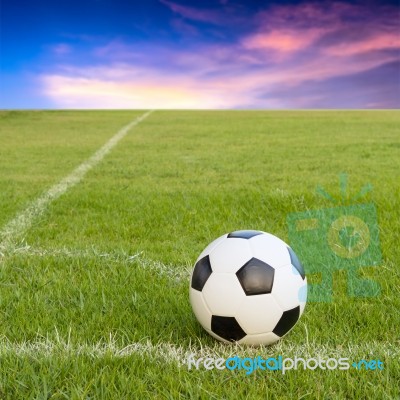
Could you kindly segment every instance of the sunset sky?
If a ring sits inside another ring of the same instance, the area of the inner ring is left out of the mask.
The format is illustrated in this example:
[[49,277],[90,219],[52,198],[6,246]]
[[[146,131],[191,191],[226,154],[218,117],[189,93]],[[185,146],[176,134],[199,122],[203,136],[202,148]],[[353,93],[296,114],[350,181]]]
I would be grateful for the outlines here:
[[125,1],[121,0],[1,0],[0,108],[241,108],[274,109],[297,108],[400,108],[400,9],[398,1],[322,2],[207,0],[200,1],[170,0]]

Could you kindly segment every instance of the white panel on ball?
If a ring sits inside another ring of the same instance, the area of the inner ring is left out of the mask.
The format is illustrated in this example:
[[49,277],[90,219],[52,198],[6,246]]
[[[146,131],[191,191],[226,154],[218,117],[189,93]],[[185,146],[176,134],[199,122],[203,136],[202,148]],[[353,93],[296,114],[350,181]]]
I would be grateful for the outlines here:
[[301,287],[299,292],[300,304],[300,317],[304,311],[306,305],[307,297],[307,280],[305,277],[305,285]]
[[234,316],[235,312],[245,297],[245,294],[235,274],[217,273],[212,273],[205,285],[202,292],[207,305],[213,315],[226,316]]
[[190,288],[190,301],[194,312],[198,320],[203,327],[208,330],[211,330],[211,317],[212,315],[203,297],[202,293],[194,289]]
[[286,266],[275,270],[274,282],[272,290],[272,294],[278,303],[283,309],[285,311],[296,307],[306,302],[306,299],[301,299],[303,291],[301,287],[307,285],[307,280],[303,280],[296,268],[291,265]]
[[210,254],[210,261],[213,272],[230,273],[234,273],[253,257],[248,243],[249,241],[245,239],[233,238],[228,238],[218,245]]
[[227,234],[225,234],[216,239],[212,242],[202,251],[197,260],[197,261],[210,254],[213,249],[214,249],[227,238]]
[[268,233],[264,233],[264,234],[256,236],[250,239],[249,243],[253,256],[263,261],[271,266],[276,269],[291,263],[290,255],[287,249],[287,245],[283,241],[276,237]]
[[248,335],[242,339],[237,343],[242,344],[253,346],[266,345],[270,345],[276,342],[281,338],[272,332],[271,332],[266,333],[253,335]]
[[264,295],[246,296],[246,297],[237,310],[235,317],[244,331],[248,334],[256,334],[270,332],[274,329],[279,320],[283,314],[283,310],[275,300],[271,294],[262,294]]

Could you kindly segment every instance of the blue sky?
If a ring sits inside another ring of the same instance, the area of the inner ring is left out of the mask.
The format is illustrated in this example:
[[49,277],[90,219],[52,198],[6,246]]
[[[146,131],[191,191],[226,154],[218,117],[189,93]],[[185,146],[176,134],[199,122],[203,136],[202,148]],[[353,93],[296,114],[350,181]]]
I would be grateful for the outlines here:
[[74,0],[33,1],[3,0],[1,9],[0,108],[286,108],[398,108],[400,104],[399,79],[400,47],[399,2],[308,2],[283,2],[216,0],[190,1],[150,0],[146,1]]

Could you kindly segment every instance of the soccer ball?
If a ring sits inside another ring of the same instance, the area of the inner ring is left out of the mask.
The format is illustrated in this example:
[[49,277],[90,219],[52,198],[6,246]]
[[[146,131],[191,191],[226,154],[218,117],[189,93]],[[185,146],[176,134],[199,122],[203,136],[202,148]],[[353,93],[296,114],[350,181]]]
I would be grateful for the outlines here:
[[251,230],[242,230],[223,235],[211,243],[200,255],[195,264],[191,278],[190,293],[190,300],[195,316],[206,331],[220,341],[252,345],[268,345],[277,341],[294,327],[305,308],[307,292],[307,282],[303,267],[293,250],[284,242],[272,234]]

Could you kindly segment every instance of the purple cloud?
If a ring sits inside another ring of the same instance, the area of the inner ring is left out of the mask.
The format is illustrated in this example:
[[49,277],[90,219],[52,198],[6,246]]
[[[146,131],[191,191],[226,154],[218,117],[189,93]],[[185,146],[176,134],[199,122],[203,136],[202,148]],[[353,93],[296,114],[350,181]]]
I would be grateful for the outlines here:
[[177,3],[166,0],[160,0],[160,2],[166,6],[174,13],[184,18],[195,21],[219,25],[224,23],[223,15],[218,10],[210,9],[198,9],[198,8],[181,5]]
[[187,37],[196,37],[195,41],[182,47],[176,43],[165,45],[160,43],[132,42],[125,39],[115,39],[90,49],[96,60],[86,67],[65,64],[42,74],[40,78],[45,94],[51,98],[57,106],[131,108],[139,107],[158,108],[307,108],[336,107],[373,108],[398,107],[400,103],[398,84],[399,74],[398,68],[400,46],[398,21],[395,7],[377,5],[373,8],[361,5],[338,2],[274,6],[253,16],[249,22],[247,31],[231,41],[218,41],[213,44],[198,40],[202,33],[195,22],[226,26],[231,23],[221,9],[206,10],[179,5],[166,0],[161,0],[176,16],[172,20],[173,29]]

